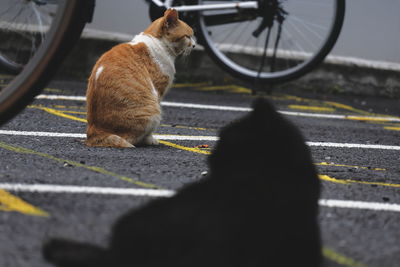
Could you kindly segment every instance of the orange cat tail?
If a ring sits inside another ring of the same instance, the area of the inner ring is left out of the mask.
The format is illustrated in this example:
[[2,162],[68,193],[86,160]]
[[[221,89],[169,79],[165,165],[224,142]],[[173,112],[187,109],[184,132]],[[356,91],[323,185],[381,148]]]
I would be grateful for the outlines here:
[[87,139],[85,143],[87,146],[92,147],[106,147],[127,148],[133,148],[134,146],[123,138],[117,135],[94,129],[94,127],[88,127],[87,134]]

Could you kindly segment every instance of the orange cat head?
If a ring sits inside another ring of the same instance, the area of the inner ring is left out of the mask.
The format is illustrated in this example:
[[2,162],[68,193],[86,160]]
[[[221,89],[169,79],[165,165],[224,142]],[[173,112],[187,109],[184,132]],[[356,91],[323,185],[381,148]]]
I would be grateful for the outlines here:
[[154,21],[144,32],[144,33],[152,36],[161,40],[169,46],[173,51],[177,55],[184,54],[184,55],[188,54],[195,45],[192,28],[186,24],[186,23],[179,19],[178,12],[174,9],[169,9],[165,11],[164,16]]

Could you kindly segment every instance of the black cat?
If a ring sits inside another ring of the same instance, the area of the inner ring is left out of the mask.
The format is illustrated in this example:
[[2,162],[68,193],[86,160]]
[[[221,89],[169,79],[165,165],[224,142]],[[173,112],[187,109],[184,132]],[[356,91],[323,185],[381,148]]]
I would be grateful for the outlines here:
[[113,228],[113,233],[108,249],[102,249],[94,246],[63,240],[53,240],[44,246],[44,258],[60,267],[153,267],[157,266],[186,267],[257,267],[302,266],[313,267],[320,266],[321,256],[319,229],[317,221],[319,191],[319,181],[309,151],[301,134],[294,125],[285,119],[265,100],[259,98],[254,105],[254,110],[241,119],[227,126],[221,131],[220,140],[209,159],[210,170],[208,177],[179,191],[173,198],[155,200],[139,210],[131,211],[120,218]]

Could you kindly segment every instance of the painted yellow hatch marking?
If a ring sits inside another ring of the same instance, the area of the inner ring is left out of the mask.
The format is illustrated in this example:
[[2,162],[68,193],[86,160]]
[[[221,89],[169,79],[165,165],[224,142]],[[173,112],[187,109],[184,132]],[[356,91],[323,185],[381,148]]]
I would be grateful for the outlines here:
[[400,131],[400,127],[384,127],[384,129],[388,130],[399,131]]
[[[355,183],[360,184],[375,185],[393,187],[400,187],[400,185],[396,184],[376,182],[366,182],[354,180],[347,179],[345,180],[333,178],[327,175],[320,174],[319,176],[321,180],[327,181],[340,184],[350,184]],[[87,120],[71,115],[66,114],[61,111],[50,108],[39,106],[31,106],[29,107],[40,109],[54,115],[81,122],[87,123]],[[162,140],[158,140],[161,144],[172,147],[178,149],[188,151],[195,153],[204,154],[208,155],[212,152],[207,151],[197,148],[188,147],[169,142]],[[343,104],[332,102],[323,102],[330,105],[335,107],[354,111],[355,112],[368,115],[372,114],[365,111],[359,110],[349,106]],[[357,168],[370,169],[365,167],[354,166],[341,164],[329,164],[324,162],[316,165],[326,165]],[[285,98],[290,99],[295,99],[298,101],[303,101],[312,102],[309,100],[292,96],[284,96]],[[383,170],[385,169],[375,168],[373,170]],[[125,180],[122,175],[119,179]],[[355,116],[350,116],[350,118],[358,118]],[[152,188],[156,188],[157,187],[151,184]],[[111,176],[119,176],[121,175],[115,174]],[[109,171],[105,171],[110,175],[111,175]],[[210,87],[206,89],[213,89]],[[89,166],[83,165],[87,168]],[[383,119],[382,117],[378,119]],[[214,89],[218,88],[213,88]]]
[[391,121],[390,118],[378,117],[368,117],[352,116],[350,115],[346,117],[346,119],[351,120],[363,121],[380,122],[387,122]]
[[87,120],[82,118],[71,115],[66,114],[62,111],[61,111],[54,109],[46,107],[40,106],[30,106],[28,107],[33,108],[45,111],[51,114],[61,117],[73,120],[82,122],[87,123]]
[[330,107],[313,106],[299,105],[291,105],[287,106],[291,109],[304,110],[316,111],[331,112],[335,111],[335,109]]
[[49,214],[41,209],[34,206],[30,204],[18,197],[13,195],[6,191],[2,189],[0,189],[0,211],[14,212],[18,212],[23,214],[37,216],[49,216]]
[[324,162],[319,162],[321,163],[315,163],[315,165],[320,166],[326,166],[343,167],[359,169],[364,169],[376,171],[386,171],[386,169],[382,168],[376,168],[360,166],[352,165],[340,164]]
[[352,259],[346,256],[340,254],[329,248],[325,247],[322,248],[322,253],[324,257],[336,263],[349,267],[367,267],[367,266]]
[[180,145],[170,142],[162,140],[159,140],[160,143],[164,145],[172,147],[178,149],[192,152],[202,154],[204,154],[208,155],[212,153],[209,151],[205,151],[201,149],[197,148],[188,147]]
[[192,87],[197,87],[209,85],[209,83],[207,82],[204,82],[200,83],[176,83],[172,85],[173,88],[177,88]]
[[198,88],[197,89],[201,91],[224,91],[234,93],[238,93],[251,94],[252,92],[252,90],[241,86],[235,85],[223,85],[221,86],[206,86]]
[[321,174],[319,177],[322,180],[339,184],[348,184],[346,185],[353,184],[372,185],[389,187],[398,188],[400,188],[400,184],[396,184],[379,182],[375,182],[361,181],[349,179],[339,179],[331,177],[330,176]]
[[21,147],[14,146],[6,144],[7,143],[0,142],[0,148],[7,149],[7,150],[19,153],[26,154],[34,155],[49,159],[58,162],[65,164],[65,163],[69,164],[73,166],[82,168],[102,174],[112,176],[119,179],[145,188],[162,189],[161,187],[151,184],[139,181],[135,179],[125,176],[112,172],[100,167],[92,166],[84,164],[70,160],[58,158],[48,154],[28,149]]
[[[87,123],[86,119],[75,116],[69,114],[77,114],[86,115],[86,112],[80,111],[61,110],[57,110],[52,108],[41,106],[32,105],[28,107],[32,108],[42,110],[51,114],[54,115],[72,120],[78,121],[82,122]],[[209,129],[198,127],[192,127],[188,126],[176,125],[163,124],[160,126],[165,127],[170,127],[182,129],[190,129],[202,131],[208,130],[212,130],[214,129]],[[70,113],[68,114],[67,114],[65,113]]]

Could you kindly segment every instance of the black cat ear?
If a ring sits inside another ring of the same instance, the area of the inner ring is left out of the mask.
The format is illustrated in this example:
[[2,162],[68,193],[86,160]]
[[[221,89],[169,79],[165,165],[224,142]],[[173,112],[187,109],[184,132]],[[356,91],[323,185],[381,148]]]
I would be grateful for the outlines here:
[[164,14],[165,22],[164,24],[166,28],[170,28],[176,26],[178,22],[179,17],[178,12],[177,10],[171,8],[167,10],[166,10]]

